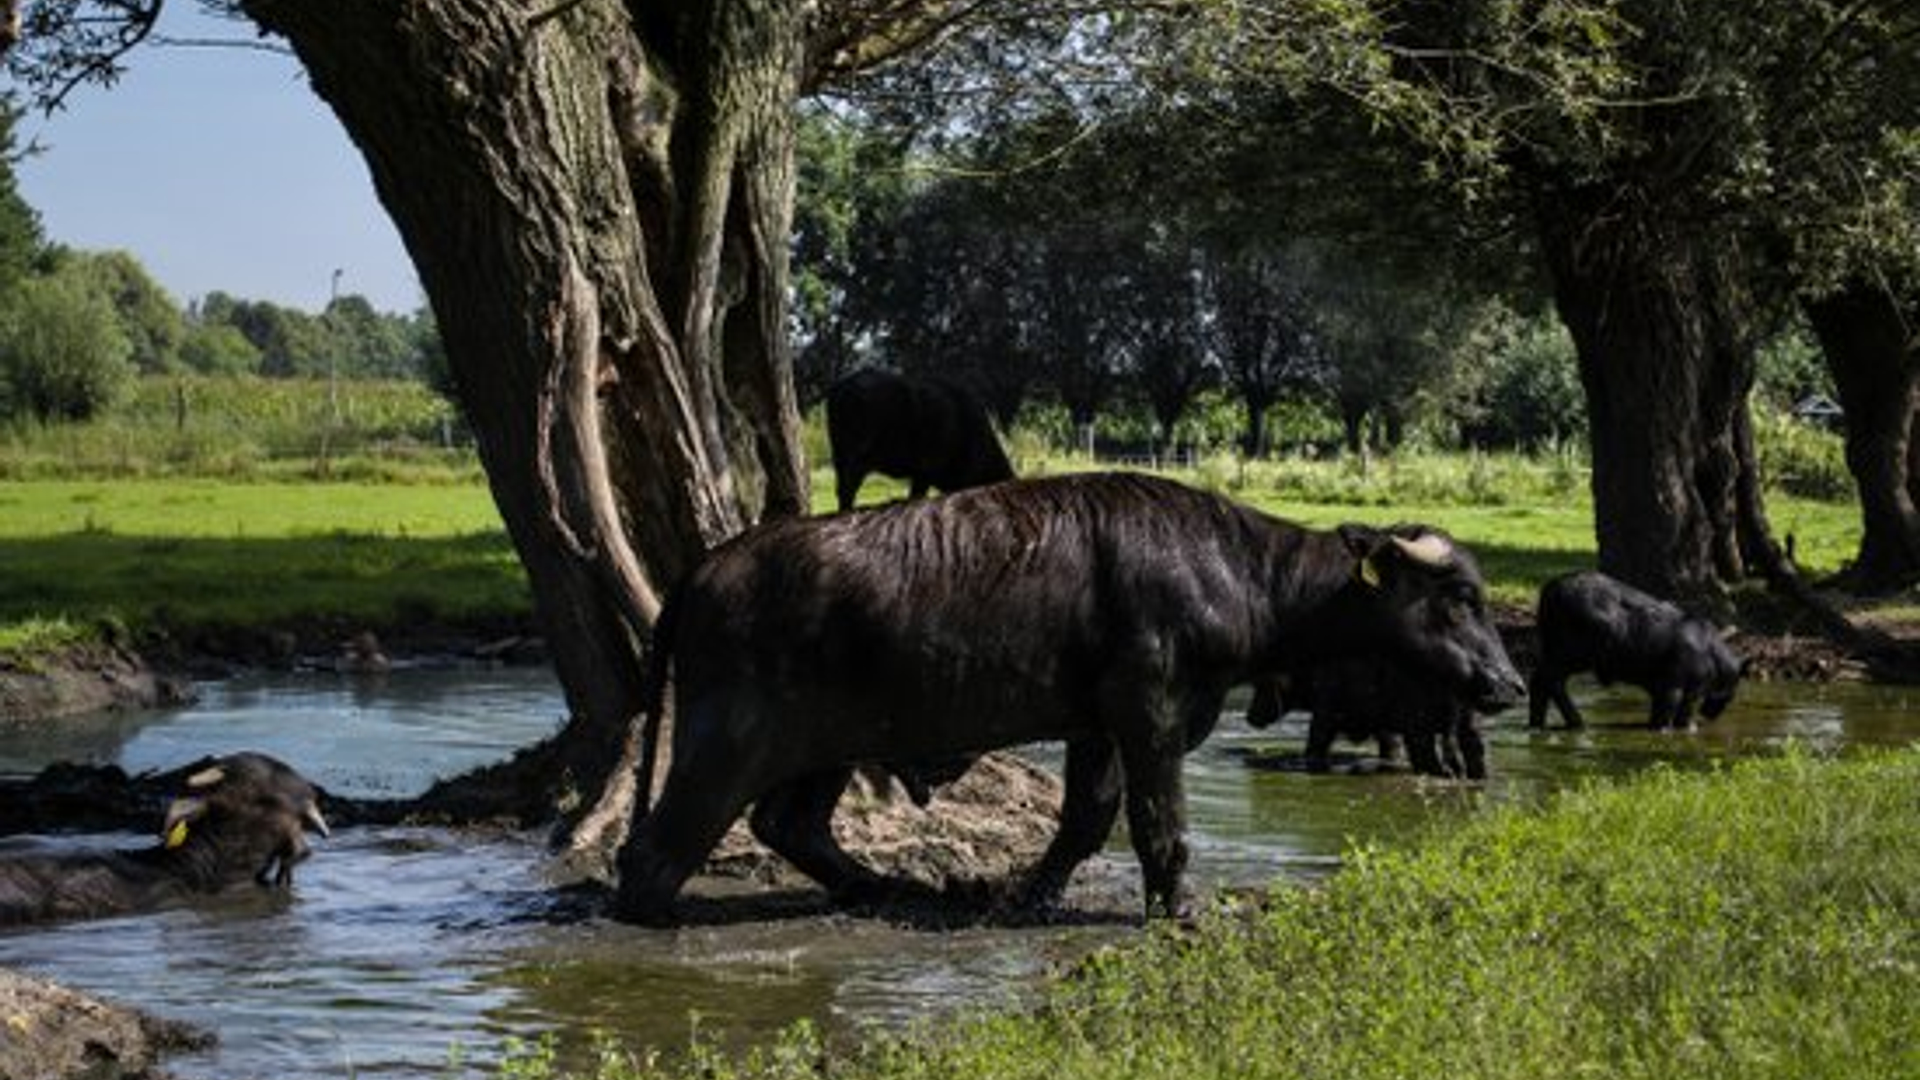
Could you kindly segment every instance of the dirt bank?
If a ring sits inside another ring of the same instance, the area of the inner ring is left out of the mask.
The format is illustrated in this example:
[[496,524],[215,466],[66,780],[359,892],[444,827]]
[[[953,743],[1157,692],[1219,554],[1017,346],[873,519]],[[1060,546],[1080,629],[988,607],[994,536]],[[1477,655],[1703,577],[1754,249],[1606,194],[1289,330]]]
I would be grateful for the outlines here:
[[163,1055],[206,1047],[214,1040],[211,1034],[181,1023],[159,1019],[10,969],[0,968],[0,1080],[160,1080],[171,1075],[158,1065]]
[[26,658],[0,658],[0,724],[48,721],[89,712],[142,709],[181,704],[190,700],[190,684],[180,675],[156,671],[135,651],[114,643],[91,643]]

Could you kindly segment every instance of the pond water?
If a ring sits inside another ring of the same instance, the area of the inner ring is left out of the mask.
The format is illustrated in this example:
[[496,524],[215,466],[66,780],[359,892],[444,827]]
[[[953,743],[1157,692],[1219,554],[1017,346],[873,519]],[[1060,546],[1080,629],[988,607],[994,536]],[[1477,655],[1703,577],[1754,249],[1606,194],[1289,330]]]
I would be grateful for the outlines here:
[[[1075,893],[1074,901],[1111,916],[1072,926],[931,931],[821,914],[665,931],[556,917],[538,835],[356,827],[318,841],[290,896],[245,895],[159,913],[0,935],[0,961],[216,1030],[219,1046],[170,1063],[182,1075],[213,1077],[439,1077],[484,1074],[506,1039],[559,1031],[570,1054],[583,1054],[591,1032],[610,1032],[633,1044],[683,1047],[694,1031],[731,1043],[761,1038],[803,1016],[832,1033],[1014,999],[1098,943],[1131,934],[1135,898]],[[1636,691],[1575,686],[1591,728],[1530,734],[1519,711],[1496,718],[1489,731],[1492,781],[1471,787],[1357,770],[1310,776],[1293,767],[1305,732],[1292,717],[1266,732],[1249,731],[1233,713],[1187,765],[1195,880],[1204,885],[1306,881],[1330,871],[1350,842],[1417,839],[1492,805],[1538,799],[1562,786],[1669,762],[1690,768],[1800,740],[1826,749],[1920,740],[1914,690],[1856,685],[1752,684],[1728,715],[1695,733],[1657,734],[1637,728],[1645,701]],[[254,748],[283,758],[329,789],[345,795],[404,795],[540,738],[559,726],[563,702],[544,670],[400,670],[375,680],[292,674],[208,683],[192,708],[0,730],[0,772],[30,772],[55,759],[118,763],[131,770],[172,767],[204,754]],[[1113,880],[1136,882],[1132,859],[1116,840]],[[144,839],[114,835],[56,842],[131,845]],[[49,841],[13,837],[0,850]]]

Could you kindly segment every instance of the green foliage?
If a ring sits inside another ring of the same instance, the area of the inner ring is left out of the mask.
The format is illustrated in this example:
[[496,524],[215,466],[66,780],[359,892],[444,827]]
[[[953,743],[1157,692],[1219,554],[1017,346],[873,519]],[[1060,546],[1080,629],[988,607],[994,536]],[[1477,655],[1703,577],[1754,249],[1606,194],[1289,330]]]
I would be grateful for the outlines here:
[[18,424],[0,431],[0,479],[98,477],[199,476],[241,480],[300,477],[425,482],[471,482],[480,472],[450,403],[424,386],[412,381],[268,379],[256,376],[179,376],[134,379],[123,402],[86,423]]
[[1840,435],[1795,418],[1783,408],[1757,402],[1752,414],[1761,473],[1772,487],[1802,497],[1832,501],[1848,499],[1855,494],[1856,486],[1846,463],[1843,440]]
[[72,264],[74,271],[88,278],[110,300],[119,329],[127,336],[131,349],[131,361],[141,375],[172,372],[179,364],[179,350],[187,328],[178,305],[134,256],[124,251],[76,252],[62,250],[56,257],[58,264]]
[[602,1051],[591,1073],[561,1074],[550,1053],[529,1073],[525,1059],[511,1066],[520,1080],[831,1076],[845,1080],[976,1078],[1260,1077],[1383,1080],[1432,1075],[1488,1080],[1569,1076],[1869,1080],[1914,1074],[1920,1060],[1911,1036],[1920,1014],[1920,847],[1910,840],[1920,822],[1920,751],[1876,752],[1839,762],[1796,751],[1699,776],[1666,769],[1561,795],[1545,811],[1510,809],[1478,817],[1419,849],[1351,851],[1344,868],[1321,886],[1280,890],[1259,902],[1221,901],[1192,929],[1165,926],[1084,960],[1027,1012],[974,1014],[830,1055],[807,1028],[750,1055],[728,1057],[701,1048],[673,1062]]
[[118,323],[110,298],[82,268],[70,261],[47,273],[26,277],[10,295],[0,299],[0,418],[27,417],[42,422],[85,419],[110,406],[132,376],[132,345]]
[[1534,449],[1555,446],[1585,438],[1587,426],[1584,397],[1573,343],[1559,321],[1543,314],[1526,319],[1503,310],[1478,329],[1466,345],[1478,362],[1467,366],[1473,377],[1457,416],[1461,438],[1470,445]]
[[1835,392],[1829,367],[1809,329],[1800,323],[1796,323],[1786,331],[1773,337],[1758,350],[1756,359],[1755,402],[1757,412],[1769,407],[1777,411],[1785,410],[1810,395],[1818,394],[1832,398]]
[[231,325],[195,322],[188,325],[179,352],[181,363],[188,371],[205,375],[243,375],[257,372],[261,364],[261,352],[238,328]]
[[20,112],[11,101],[0,100],[0,297],[8,294],[17,282],[26,276],[44,241],[38,215],[20,195],[13,165],[19,152],[13,131]]

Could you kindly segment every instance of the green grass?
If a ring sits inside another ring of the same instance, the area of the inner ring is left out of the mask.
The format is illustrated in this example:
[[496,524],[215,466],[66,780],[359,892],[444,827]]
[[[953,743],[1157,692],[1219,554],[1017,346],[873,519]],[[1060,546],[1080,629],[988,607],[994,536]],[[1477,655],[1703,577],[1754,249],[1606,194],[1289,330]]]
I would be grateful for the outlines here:
[[255,484],[152,480],[132,482],[28,482],[0,484],[0,649],[11,639],[44,645],[59,639],[24,629],[38,625],[85,627],[105,620],[143,631],[245,626],[264,627],[318,619],[391,626],[410,620],[471,620],[523,614],[531,608],[526,584],[486,490],[479,485]]
[[[1704,775],[1665,770],[1560,795],[1546,809],[1495,811],[1415,850],[1360,850],[1323,886],[1282,890],[1261,904],[1216,909],[1193,932],[1162,928],[1085,961],[1029,1011],[961,1017],[848,1049],[825,1048],[808,1027],[743,1058],[708,1048],[662,1056],[604,1048],[590,1077],[835,1077],[839,1080],[1222,1078],[1361,1080],[1599,1077],[1618,1080],[1920,1077],[1920,798],[1920,749],[1829,762],[1798,751]],[[549,1046],[523,1050],[499,1074],[532,1080],[559,1075]]]

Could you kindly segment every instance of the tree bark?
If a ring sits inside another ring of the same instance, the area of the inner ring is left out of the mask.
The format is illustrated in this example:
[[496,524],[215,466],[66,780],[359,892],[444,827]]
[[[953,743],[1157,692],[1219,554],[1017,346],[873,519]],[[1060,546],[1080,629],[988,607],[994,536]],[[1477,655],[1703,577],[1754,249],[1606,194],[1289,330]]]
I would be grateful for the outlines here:
[[1841,581],[1847,589],[1862,593],[1885,593],[1920,580],[1920,512],[1914,491],[1920,480],[1911,469],[1913,416],[1920,393],[1920,350],[1915,349],[1915,332],[1897,303],[1883,288],[1855,280],[1829,295],[1805,302],[1803,306],[1827,361],[1845,416],[1845,457],[1858,491],[1863,533],[1857,554]]
[[639,18],[613,0],[506,7],[481,0],[243,0],[248,16],[285,37],[367,161],[375,187],[412,256],[444,336],[456,390],[471,421],[495,501],[526,570],[573,719],[557,738],[516,764],[448,789],[449,799],[499,802],[496,812],[545,817],[561,802],[589,806],[615,773],[641,700],[643,647],[663,591],[708,547],[764,513],[800,513],[807,489],[783,323],[792,173],[791,115],[803,64],[799,0],[646,6]]
[[1677,215],[1637,204],[1629,188],[1591,186],[1542,192],[1535,212],[1560,314],[1575,341],[1590,419],[1595,523],[1600,569],[1658,595],[1718,604],[1725,587],[1746,573],[1740,522],[1764,528],[1764,512],[1739,446],[1755,363],[1747,300],[1739,285],[1736,254],[1719,241],[1691,234]]

